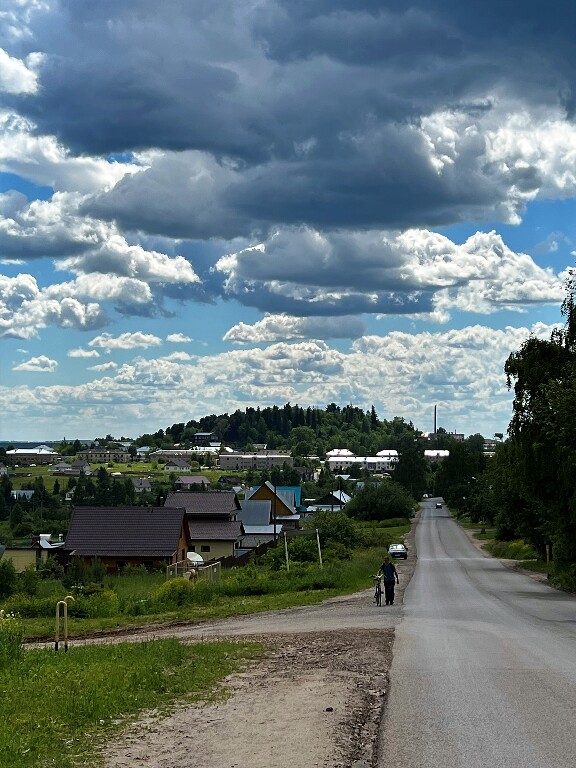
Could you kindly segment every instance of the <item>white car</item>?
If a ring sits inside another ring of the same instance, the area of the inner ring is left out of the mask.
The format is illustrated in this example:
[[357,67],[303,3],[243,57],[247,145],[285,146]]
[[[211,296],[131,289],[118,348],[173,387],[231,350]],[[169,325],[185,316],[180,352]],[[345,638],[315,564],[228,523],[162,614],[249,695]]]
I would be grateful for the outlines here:
[[408,555],[407,549],[406,549],[405,545],[401,544],[393,544],[388,547],[388,552],[391,557],[396,558],[407,559]]

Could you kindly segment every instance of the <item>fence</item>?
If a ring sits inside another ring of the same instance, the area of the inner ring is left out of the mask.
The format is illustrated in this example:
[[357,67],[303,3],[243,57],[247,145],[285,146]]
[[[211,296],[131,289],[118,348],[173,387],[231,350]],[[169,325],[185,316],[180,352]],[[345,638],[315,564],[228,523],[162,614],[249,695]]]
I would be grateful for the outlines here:
[[188,560],[184,560],[167,566],[166,571],[167,578],[182,577],[191,577],[193,573],[195,578],[203,579],[207,581],[216,582],[220,581],[221,569],[221,564],[219,561],[205,565],[201,565],[192,563]]

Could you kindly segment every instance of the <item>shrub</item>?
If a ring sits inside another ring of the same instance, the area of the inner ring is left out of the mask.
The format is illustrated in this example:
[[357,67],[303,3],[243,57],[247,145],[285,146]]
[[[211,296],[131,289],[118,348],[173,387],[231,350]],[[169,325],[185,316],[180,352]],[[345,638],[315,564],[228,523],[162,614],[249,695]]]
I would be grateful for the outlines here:
[[0,561],[0,599],[10,596],[16,590],[17,576],[15,567],[11,559],[10,559]]
[[182,578],[173,578],[163,583],[153,594],[153,601],[162,607],[173,608],[194,603],[194,596],[195,586],[188,579]]

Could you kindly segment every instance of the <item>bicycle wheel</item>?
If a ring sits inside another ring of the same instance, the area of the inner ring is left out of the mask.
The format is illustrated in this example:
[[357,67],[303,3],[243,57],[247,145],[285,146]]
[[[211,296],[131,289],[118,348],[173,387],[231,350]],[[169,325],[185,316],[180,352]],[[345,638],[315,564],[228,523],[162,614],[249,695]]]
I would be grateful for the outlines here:
[[381,606],[382,602],[382,588],[379,582],[376,587],[376,604],[377,606]]

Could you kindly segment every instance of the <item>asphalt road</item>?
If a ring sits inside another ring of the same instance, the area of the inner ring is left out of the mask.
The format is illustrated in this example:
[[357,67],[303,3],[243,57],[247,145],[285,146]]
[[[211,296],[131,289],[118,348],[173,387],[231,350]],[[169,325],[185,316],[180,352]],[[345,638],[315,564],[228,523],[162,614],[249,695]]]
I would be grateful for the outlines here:
[[435,510],[435,498],[422,503],[422,515],[416,530],[417,566],[404,596],[403,616],[397,625],[390,693],[378,749],[380,766],[396,765],[405,768],[484,768],[491,765],[506,768],[572,768],[576,763],[576,599],[505,567],[497,560],[483,556],[445,510]]

